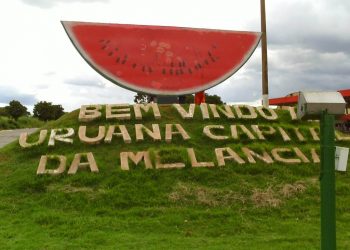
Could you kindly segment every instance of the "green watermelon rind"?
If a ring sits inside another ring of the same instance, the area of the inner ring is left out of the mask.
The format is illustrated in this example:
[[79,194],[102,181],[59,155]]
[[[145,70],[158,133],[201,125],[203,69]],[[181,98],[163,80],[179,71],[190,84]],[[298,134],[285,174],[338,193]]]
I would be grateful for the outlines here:
[[[206,84],[203,84],[195,88],[182,89],[174,91],[175,90],[162,90],[151,88],[140,87],[132,83],[123,80],[105,70],[100,66],[94,63],[94,62],[81,46],[79,42],[76,38],[74,32],[72,32],[71,27],[77,25],[106,25],[106,23],[93,23],[87,22],[65,21],[60,21],[64,29],[72,43],[79,53],[90,66],[96,71],[104,77],[113,83],[119,86],[135,92],[138,92],[155,95],[176,95],[174,96],[182,95],[191,94],[203,91],[211,88],[225,81],[239,70],[249,59],[252,55],[259,44],[261,37],[261,33],[259,32],[234,31],[205,29],[189,28],[185,28],[183,29],[198,30],[217,31],[234,32],[255,34],[256,38],[255,44],[251,48],[245,55],[242,59],[240,63],[238,64],[228,72],[220,77]],[[155,26],[158,28],[179,28],[177,27]],[[145,25],[136,25],[140,26],[151,27]]]

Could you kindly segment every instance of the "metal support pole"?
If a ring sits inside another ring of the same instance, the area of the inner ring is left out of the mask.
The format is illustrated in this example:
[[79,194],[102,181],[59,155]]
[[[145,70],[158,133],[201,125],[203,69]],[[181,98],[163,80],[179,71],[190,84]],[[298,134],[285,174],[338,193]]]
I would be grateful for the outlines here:
[[320,124],[321,148],[321,162],[320,177],[321,199],[321,250],[336,250],[336,237],[335,200],[335,146],[334,141],[335,137],[334,126],[334,115],[331,115],[324,111],[321,116]]
[[261,39],[262,51],[262,105],[266,108],[270,107],[269,106],[268,93],[269,93],[268,88],[268,68],[267,49],[267,45],[266,24],[266,15],[265,4],[265,0],[260,0],[261,12],[261,29],[262,35]]

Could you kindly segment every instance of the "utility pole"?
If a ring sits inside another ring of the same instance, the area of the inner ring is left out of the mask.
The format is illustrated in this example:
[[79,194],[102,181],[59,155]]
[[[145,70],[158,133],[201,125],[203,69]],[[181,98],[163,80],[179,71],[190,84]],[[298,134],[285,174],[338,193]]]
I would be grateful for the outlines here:
[[266,17],[265,4],[265,0],[260,0],[261,18],[261,31],[262,35],[261,39],[262,49],[262,103],[263,107],[267,108],[269,107],[268,86],[268,70],[267,49],[267,45],[266,24]]

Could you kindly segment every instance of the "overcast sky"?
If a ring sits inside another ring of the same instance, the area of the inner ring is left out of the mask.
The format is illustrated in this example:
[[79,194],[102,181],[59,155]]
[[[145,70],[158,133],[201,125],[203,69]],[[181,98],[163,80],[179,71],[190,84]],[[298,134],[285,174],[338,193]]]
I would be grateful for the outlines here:
[[[62,106],[68,111],[78,108],[83,104],[96,103],[113,103],[132,102],[135,93],[117,86],[105,79],[92,69],[81,57],[71,43],[63,29],[60,20],[88,21],[97,22],[164,25],[235,30],[260,31],[260,0],[236,0],[194,1],[184,0],[170,1],[150,0],[144,1],[122,0],[12,0],[2,2],[0,9],[0,31],[2,32],[0,42],[0,106],[6,105],[10,100],[17,99],[30,108],[38,101],[49,101]],[[267,16],[269,73],[270,97],[279,97],[298,90],[336,90],[350,88],[350,0],[266,0]],[[249,61],[234,75],[223,83],[209,90],[210,94],[218,94],[227,102],[255,101],[261,97],[261,53],[260,45]]]

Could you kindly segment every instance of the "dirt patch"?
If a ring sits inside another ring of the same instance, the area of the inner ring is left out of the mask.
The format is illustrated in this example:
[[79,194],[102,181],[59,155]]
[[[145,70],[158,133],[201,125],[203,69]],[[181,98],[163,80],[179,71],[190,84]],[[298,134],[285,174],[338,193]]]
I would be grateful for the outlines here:
[[168,196],[168,198],[171,202],[178,203],[194,205],[203,205],[212,207],[221,206],[227,206],[232,205],[238,203],[245,203],[245,198],[240,194],[230,190],[224,190],[206,187],[198,185],[191,183],[185,183],[179,182],[174,188],[172,192]]
[[277,207],[281,205],[282,202],[283,201],[278,198],[277,197],[277,193],[271,188],[273,187],[269,187],[265,190],[259,189],[254,189],[252,194],[251,199],[253,203],[256,207]]
[[299,181],[292,184],[286,184],[281,187],[280,191],[279,191],[282,196],[286,198],[290,198],[295,196],[300,193],[303,193],[306,189],[306,183],[301,181]]
[[81,192],[90,194],[93,193],[102,193],[105,191],[102,189],[95,189],[88,187],[76,187],[69,185],[62,185],[64,186],[56,185],[50,185],[47,190],[50,191],[57,191],[65,193],[76,193]]
[[252,203],[257,207],[279,207],[284,201],[284,200],[292,198],[304,192],[308,187],[308,185],[312,185],[316,183],[312,182],[308,183],[303,181],[298,181],[291,184],[289,183],[281,185],[278,185],[274,187],[270,186],[266,189],[254,189],[251,198]]
[[219,189],[202,186],[192,183],[186,183],[180,182],[175,185],[171,193],[169,193],[168,198],[171,202],[190,205],[203,205],[212,207],[223,206],[231,206],[238,203],[241,204],[252,204],[256,207],[279,207],[287,200],[297,196],[305,192],[310,185],[315,185],[315,182],[309,181],[298,181],[294,183],[279,184],[272,186],[272,185],[264,189],[255,188],[250,195],[245,195],[239,192],[225,189]]
[[9,157],[7,155],[0,153],[0,162],[4,162],[9,160]]

